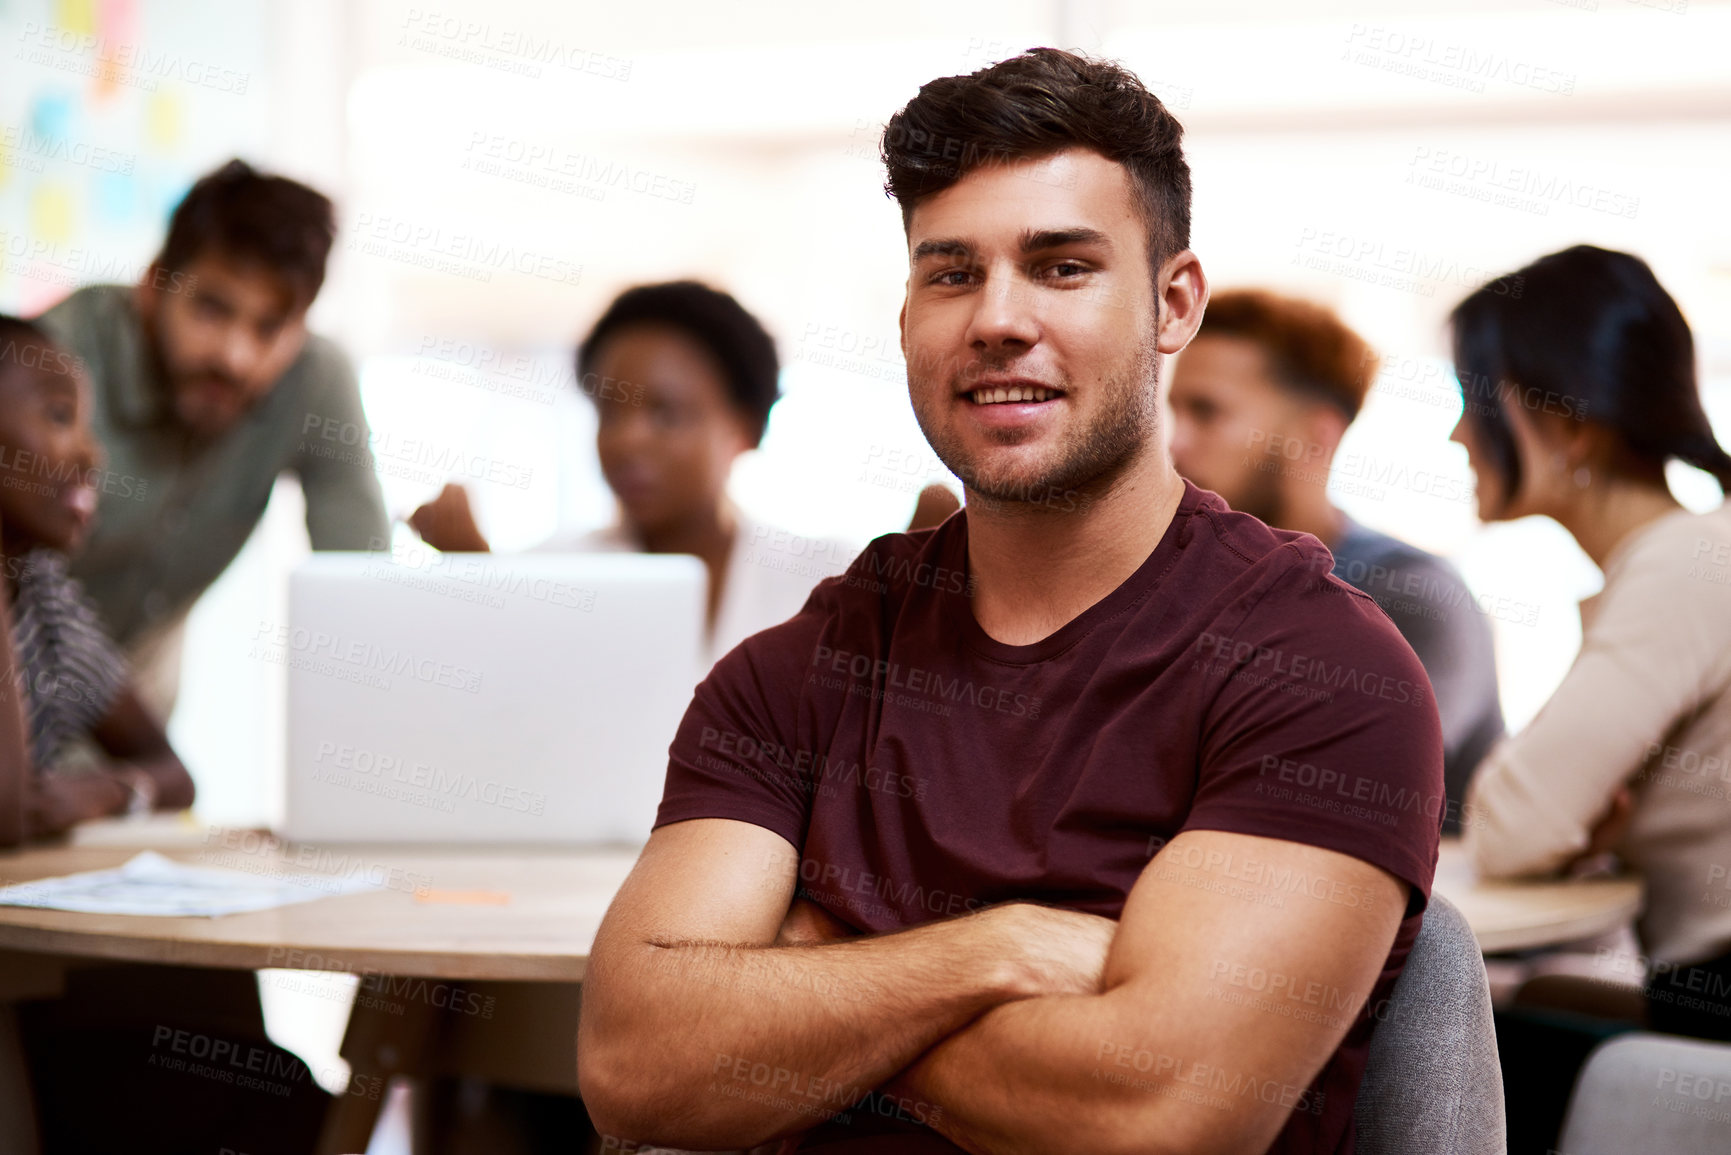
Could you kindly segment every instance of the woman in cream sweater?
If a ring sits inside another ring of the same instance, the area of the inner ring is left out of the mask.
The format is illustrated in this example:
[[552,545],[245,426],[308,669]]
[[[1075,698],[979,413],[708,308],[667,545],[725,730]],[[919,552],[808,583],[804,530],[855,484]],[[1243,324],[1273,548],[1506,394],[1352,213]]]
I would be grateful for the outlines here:
[[1646,997],[1652,1029],[1731,1040],[1731,503],[1698,515],[1679,506],[1666,485],[1665,466],[1672,457],[1697,466],[1731,489],[1731,458],[1715,439],[1701,406],[1690,330],[1677,306],[1642,260],[1627,254],[1579,246],[1550,255],[1471,294],[1451,314],[1455,359],[1466,406],[1452,438],[1465,446],[1477,477],[1481,519],[1491,521],[1545,514],[1567,529],[1604,574],[1604,590],[1582,606],[1583,645],[1566,678],[1528,726],[1492,749],[1474,775],[1466,802],[1465,844],[1482,874],[1492,877],[1552,875],[1587,857],[1609,850],[1643,877],[1646,891],[1636,928],[1647,963]]

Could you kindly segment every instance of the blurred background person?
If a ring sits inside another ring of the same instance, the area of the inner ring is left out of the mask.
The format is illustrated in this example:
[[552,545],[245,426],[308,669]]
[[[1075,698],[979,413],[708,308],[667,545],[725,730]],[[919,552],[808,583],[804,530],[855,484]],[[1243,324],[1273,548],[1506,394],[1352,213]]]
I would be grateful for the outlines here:
[[279,474],[295,472],[306,496],[306,525],[314,549],[364,549],[387,538],[388,526],[354,370],[335,343],[308,333],[305,316],[321,288],[336,229],[331,202],[313,189],[233,160],[197,181],[173,213],[165,242],[137,285],[92,285],[79,289],[39,318],[40,326],[84,363],[93,382],[92,426],[108,460],[109,498],[74,569],[115,639],[133,657],[145,702],[165,719],[177,694],[181,629],[192,604],[227,568],[262,517]]
[[[598,418],[596,446],[603,476],[619,504],[616,524],[580,534],[557,535],[536,548],[545,551],[635,550],[695,555],[708,573],[709,662],[752,634],[797,613],[816,581],[844,571],[859,549],[838,539],[805,537],[756,520],[727,497],[726,487],[737,457],[760,444],[778,393],[779,363],[773,340],[761,323],[730,295],[695,282],[681,281],[630,288],[612,302],[580,344],[576,358],[578,388],[594,402]],[[452,483],[411,515],[411,525],[440,550],[488,551],[465,488]],[[943,487],[927,487],[916,511],[914,523],[935,524],[959,506]]]
[[[79,822],[115,814],[190,807],[194,785],[160,726],[138,699],[125,664],[66,564],[89,530],[98,505],[101,454],[89,429],[89,386],[79,378],[77,361],[52,345],[38,326],[0,314],[0,670],[15,671],[23,694],[6,694],[0,704],[0,847],[61,834]],[[107,757],[89,773],[55,773],[66,744],[83,736],[95,741]]]
[[1468,775],[1504,731],[1490,627],[1456,569],[1444,560],[1355,521],[1332,503],[1326,490],[1335,453],[1377,375],[1377,358],[1364,340],[1321,305],[1255,290],[1220,292],[1210,299],[1199,334],[1178,358],[1168,386],[1173,458],[1180,473],[1272,526],[1313,534],[1334,553],[1334,575],[1374,598],[1394,622],[1427,670],[1442,723],[1445,749],[1445,799],[1431,802],[1444,817],[1444,833],[1456,834]]
[[[1467,804],[1465,842],[1481,874],[1492,878],[1557,874],[1607,851],[1642,875],[1645,895],[1635,927],[1645,972],[1645,1021],[1655,1031],[1731,1041],[1731,887],[1713,886],[1731,861],[1731,507],[1696,513],[1680,506],[1667,485],[1666,462],[1681,459],[1731,488],[1731,458],[1715,439],[1701,404],[1691,329],[1645,262],[1625,253],[1578,245],[1548,256],[1467,296],[1451,314],[1455,361],[1466,406],[1454,433],[1478,478],[1479,514],[1487,522],[1545,515],[1566,529],[1605,577],[1602,591],[1581,604],[1583,643],[1565,678],[1530,724],[1495,747],[1473,776]],[[1510,1099],[1511,1147],[1552,1142],[1575,1071],[1592,1045],[1618,1025],[1582,1026],[1544,1011],[1524,1010],[1518,994],[1515,1009],[1498,1017],[1504,1069],[1531,1091]]]
[[[116,814],[185,809],[194,802],[193,780],[132,687],[126,665],[67,566],[92,523],[101,487],[101,453],[91,432],[89,390],[75,359],[53,346],[39,327],[0,314],[0,666],[23,692],[0,699],[0,847],[61,835],[79,823]],[[255,979],[247,970],[190,971],[144,965],[116,964],[74,969],[62,997],[30,999],[17,1004],[18,1035],[27,1063],[42,1149],[47,1155],[100,1150],[185,1151],[241,1142],[250,1151],[309,1151],[328,1098],[308,1077],[300,1060],[272,1045],[265,1032]],[[140,1061],[155,1030],[168,1022],[247,1045],[301,1076],[289,1097],[260,1096],[212,1081],[190,1079]],[[106,755],[97,767],[71,771],[58,761],[69,743],[87,738]],[[92,1088],[100,1088],[104,1110],[91,1111]]]

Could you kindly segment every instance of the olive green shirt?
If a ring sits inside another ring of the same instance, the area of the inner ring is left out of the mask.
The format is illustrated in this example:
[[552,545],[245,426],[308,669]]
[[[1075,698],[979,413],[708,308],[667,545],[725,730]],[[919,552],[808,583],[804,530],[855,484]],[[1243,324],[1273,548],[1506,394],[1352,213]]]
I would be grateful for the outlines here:
[[346,355],[330,340],[309,334],[303,350],[264,399],[233,428],[214,441],[198,445],[175,422],[129,286],[102,285],[82,288],[38,318],[54,340],[83,361],[92,383],[92,428],[106,455],[94,528],[72,567],[114,638],[124,647],[178,620],[236,557],[265,511],[274,483],[285,470],[297,474],[305,496],[307,526],[314,550],[375,549],[390,533],[354,371]]

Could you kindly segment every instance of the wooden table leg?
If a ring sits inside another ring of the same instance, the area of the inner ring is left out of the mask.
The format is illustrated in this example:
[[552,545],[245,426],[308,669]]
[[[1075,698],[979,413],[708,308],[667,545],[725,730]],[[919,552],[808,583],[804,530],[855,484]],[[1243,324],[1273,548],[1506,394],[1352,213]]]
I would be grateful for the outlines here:
[[11,1002],[0,1002],[0,1151],[14,1152],[18,1155],[35,1155],[40,1150],[32,1086],[24,1056],[21,1036],[18,1030],[16,1008]]
[[0,1151],[22,1155],[36,1155],[41,1146],[35,1110],[35,1098],[17,1019],[16,1001],[57,997],[64,992],[67,969],[77,961],[54,955],[41,955],[28,952],[0,951]]
[[426,1071],[439,1034],[439,1010],[424,1000],[386,1000],[369,997],[367,982],[363,981],[339,1052],[352,1067],[349,1090],[334,1099],[317,1146],[317,1155],[360,1155],[366,1151],[382,1109],[385,1089],[394,1075],[420,1075]]

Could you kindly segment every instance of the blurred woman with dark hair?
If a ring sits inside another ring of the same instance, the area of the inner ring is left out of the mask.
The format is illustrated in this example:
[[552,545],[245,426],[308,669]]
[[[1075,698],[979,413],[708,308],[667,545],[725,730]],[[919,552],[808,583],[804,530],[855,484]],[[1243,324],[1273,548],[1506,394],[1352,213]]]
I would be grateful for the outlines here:
[[[804,537],[751,518],[728,499],[726,488],[735,459],[761,443],[778,396],[779,363],[773,341],[761,323],[732,296],[692,280],[635,286],[615,298],[580,344],[576,356],[577,385],[595,405],[598,418],[596,446],[603,476],[619,503],[618,523],[588,533],[559,535],[536,548],[556,552],[636,551],[691,554],[704,562],[709,575],[708,662],[720,657],[744,638],[796,614],[817,581],[846,571],[859,549],[838,539]],[[410,523],[433,547],[447,551],[489,551],[463,486],[450,484],[411,516]],[[910,530],[935,525],[959,507],[947,489],[933,485],[921,494]]]
[[1731,458],[1715,439],[1700,401],[1691,332],[1681,312],[1644,262],[1627,254],[1578,245],[1548,256],[1471,294],[1451,314],[1454,356],[1465,405],[1452,439],[1464,445],[1478,480],[1479,516],[1491,522],[1544,514],[1563,526],[1604,574],[1603,591],[1582,605],[1582,648],[1561,685],[1525,729],[1493,747],[1472,777],[1463,825],[1466,845],[1481,874],[1490,877],[1552,875],[1608,851],[1643,876],[1646,895],[1635,926],[1644,958],[1647,1023],[1662,1032],[1731,1039],[1731,767],[1731,504],[1700,514],[1682,508],[1668,489],[1665,466],[1673,458],[1703,469],[1731,490]]

